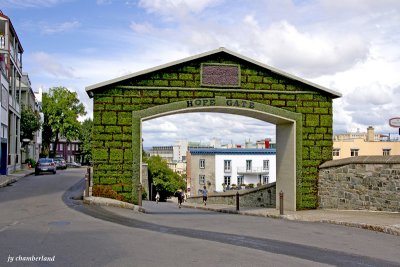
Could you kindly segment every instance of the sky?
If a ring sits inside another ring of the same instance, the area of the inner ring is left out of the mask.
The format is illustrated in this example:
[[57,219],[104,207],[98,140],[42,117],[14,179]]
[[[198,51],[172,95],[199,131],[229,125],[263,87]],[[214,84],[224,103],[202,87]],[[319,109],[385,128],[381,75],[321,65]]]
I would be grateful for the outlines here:
[[[398,129],[389,126],[389,118],[400,117],[400,1],[396,0],[251,0],[29,0],[0,0],[0,8],[11,20],[24,49],[23,58],[23,71],[28,73],[34,90],[47,91],[50,87],[63,86],[77,93],[87,112],[87,117],[93,117],[93,103],[86,93],[85,87],[101,82],[223,47],[260,62],[341,93],[342,97],[333,101],[333,132],[338,133],[361,131],[365,133],[368,126],[373,126],[378,133],[391,134],[391,138],[399,138]],[[169,116],[143,122],[144,146],[169,145],[180,139],[205,143],[215,137],[223,143],[243,144],[246,140],[254,141],[266,138],[275,139],[275,126],[251,118],[227,114],[196,113]]]

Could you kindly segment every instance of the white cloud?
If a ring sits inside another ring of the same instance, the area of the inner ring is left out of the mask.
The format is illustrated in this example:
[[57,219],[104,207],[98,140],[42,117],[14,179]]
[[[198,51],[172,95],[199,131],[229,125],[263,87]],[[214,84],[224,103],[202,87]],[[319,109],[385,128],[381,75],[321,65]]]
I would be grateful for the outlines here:
[[214,6],[223,1],[220,0],[139,0],[139,6],[147,10],[147,12],[160,14],[167,17],[181,17],[186,15],[190,13],[199,13],[203,11],[210,6]]
[[[327,34],[320,32],[301,32],[297,28],[286,21],[282,21],[271,24],[268,28],[264,29],[258,27],[256,22],[253,18],[250,22],[253,27],[248,32],[246,40],[251,40],[250,46],[261,54],[263,53],[268,63],[274,66],[282,68],[290,72],[298,73],[304,76],[318,76],[324,74],[346,70],[359,61],[364,59],[368,52],[368,43],[355,33],[348,34],[339,37],[333,33]],[[244,23],[249,23],[249,19],[245,19]]]
[[140,23],[132,22],[130,26],[130,27],[134,32],[142,34],[150,33],[154,31],[155,30],[153,26],[149,23]]
[[76,21],[64,22],[57,25],[46,25],[42,26],[41,31],[41,33],[46,34],[53,34],[58,33],[69,32],[80,27],[81,25],[81,23],[75,20]]
[[108,5],[112,4],[113,1],[111,0],[96,0],[96,4],[101,5]]
[[76,78],[74,68],[63,65],[58,59],[44,52],[37,52],[30,55],[30,57],[34,63],[33,73],[40,73],[45,75],[43,76],[48,76],[57,78],[61,79],[72,78]]
[[44,7],[50,7],[59,4],[60,2],[64,2],[66,0],[3,0],[2,2],[2,6],[4,7],[17,8],[26,8],[37,7],[35,8]]
[[189,113],[172,115],[158,118],[143,122],[142,128],[144,141],[145,146],[150,146],[158,144],[161,136],[166,144],[174,144],[175,140],[187,139],[187,140],[200,142],[204,144],[209,143],[214,138],[220,139],[222,143],[244,144],[246,140],[250,140],[254,142],[261,139],[268,138],[275,140],[275,126],[271,124],[251,118],[237,115],[203,112],[199,113]]

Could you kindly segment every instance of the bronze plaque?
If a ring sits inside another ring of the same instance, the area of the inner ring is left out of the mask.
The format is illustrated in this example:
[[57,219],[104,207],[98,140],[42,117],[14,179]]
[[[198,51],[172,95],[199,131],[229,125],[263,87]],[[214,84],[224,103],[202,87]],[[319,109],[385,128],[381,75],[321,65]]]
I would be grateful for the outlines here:
[[239,65],[217,64],[203,63],[202,66],[201,85],[204,86],[230,87],[240,87],[240,70]]

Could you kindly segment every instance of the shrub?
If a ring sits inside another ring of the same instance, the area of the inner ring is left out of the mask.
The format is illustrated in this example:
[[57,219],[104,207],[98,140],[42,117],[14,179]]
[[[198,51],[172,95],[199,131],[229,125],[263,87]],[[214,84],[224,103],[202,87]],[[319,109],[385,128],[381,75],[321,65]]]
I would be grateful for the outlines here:
[[110,185],[94,185],[92,191],[92,195],[95,196],[109,198],[127,202],[124,196],[121,195],[114,191]]

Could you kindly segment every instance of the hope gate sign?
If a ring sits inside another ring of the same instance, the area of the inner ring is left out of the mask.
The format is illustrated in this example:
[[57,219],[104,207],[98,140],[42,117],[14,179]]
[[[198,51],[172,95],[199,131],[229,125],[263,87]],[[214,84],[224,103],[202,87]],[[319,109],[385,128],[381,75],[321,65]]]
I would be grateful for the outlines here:
[[[219,101],[218,102],[219,105],[224,106],[247,108],[254,109],[255,107],[255,103],[251,101],[243,100],[226,99],[220,98],[220,99],[224,101]],[[194,100],[188,100],[186,101],[188,109],[190,107],[200,107],[215,106],[217,105],[217,100],[220,100],[218,99],[198,99]]]

